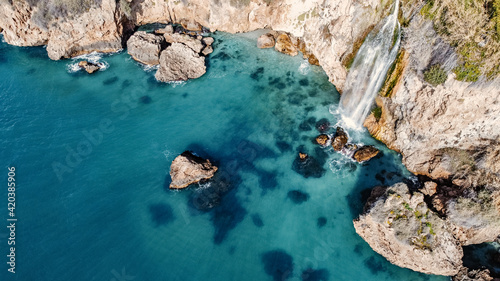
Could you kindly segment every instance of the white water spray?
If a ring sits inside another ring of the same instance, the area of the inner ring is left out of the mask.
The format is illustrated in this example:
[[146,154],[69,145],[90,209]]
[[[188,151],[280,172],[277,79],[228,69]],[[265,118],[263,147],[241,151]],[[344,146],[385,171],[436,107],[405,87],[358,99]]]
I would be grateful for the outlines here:
[[385,18],[366,38],[359,50],[353,62],[346,80],[345,89],[340,101],[339,110],[345,126],[355,129],[361,129],[364,121],[368,115],[375,98],[382,85],[385,80],[388,70],[396,58],[400,43],[400,25],[398,20],[399,0],[396,0],[392,14]]

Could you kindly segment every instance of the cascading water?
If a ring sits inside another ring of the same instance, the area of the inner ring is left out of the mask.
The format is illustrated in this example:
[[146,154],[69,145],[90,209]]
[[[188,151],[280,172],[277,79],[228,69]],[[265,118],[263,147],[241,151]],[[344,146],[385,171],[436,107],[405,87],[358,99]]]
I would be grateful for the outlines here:
[[374,100],[384,81],[388,70],[396,58],[400,43],[400,25],[398,20],[399,0],[396,0],[392,14],[387,17],[379,24],[379,28],[374,29],[366,38],[359,50],[353,62],[346,80],[345,89],[341,97],[339,109],[344,125],[353,129],[360,129],[365,119],[369,113]]

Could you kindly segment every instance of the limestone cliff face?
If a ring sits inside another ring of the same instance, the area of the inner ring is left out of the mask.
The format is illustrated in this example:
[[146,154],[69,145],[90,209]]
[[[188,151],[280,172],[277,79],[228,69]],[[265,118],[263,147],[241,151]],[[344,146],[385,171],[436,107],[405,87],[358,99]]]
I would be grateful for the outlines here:
[[[0,28],[4,29],[5,40],[11,44],[23,46],[41,45],[46,44],[49,57],[53,59],[60,59],[94,51],[111,52],[121,48],[123,35],[132,27],[129,23],[140,25],[157,22],[172,23],[195,22],[211,29],[229,32],[243,32],[266,28],[288,32],[297,37],[302,37],[308,51],[314,54],[332,82],[341,90],[346,77],[346,70],[340,61],[352,51],[353,42],[363,35],[369,26],[379,21],[388,11],[390,1],[368,0],[354,1],[346,0],[326,2],[319,0],[306,1],[296,0],[277,0],[273,1],[255,0],[194,0],[190,1],[172,0],[163,1],[153,0],[142,0],[120,1],[121,5],[129,4],[121,8],[114,0],[102,0],[101,7],[94,7],[84,13],[73,15],[69,18],[58,18],[53,20],[46,29],[38,27],[32,19],[36,8],[31,7],[23,1],[15,1],[12,5],[6,0],[1,0],[0,15]],[[124,15],[129,16],[130,22]]]
[[451,225],[429,209],[424,201],[423,194],[416,192],[411,195],[406,184],[400,183],[388,188],[375,188],[363,214],[354,222],[355,231],[377,252],[396,265],[429,274],[453,276],[457,274],[462,265],[463,252],[460,244],[453,234]]
[[[403,46],[409,54],[408,62],[398,87],[389,98],[379,97],[377,103],[382,109],[382,115],[379,121],[375,120],[374,116],[370,116],[365,123],[371,133],[391,148],[403,153],[403,162],[410,171],[436,179],[448,179],[458,186],[500,186],[500,132],[498,125],[500,121],[500,80],[471,83],[454,80],[455,74],[451,71],[456,64],[456,56],[453,49],[441,40],[439,36],[433,31],[431,23],[423,20],[418,14],[405,31],[405,40]],[[435,87],[424,81],[423,72],[431,65],[441,63],[449,74],[445,83]]]

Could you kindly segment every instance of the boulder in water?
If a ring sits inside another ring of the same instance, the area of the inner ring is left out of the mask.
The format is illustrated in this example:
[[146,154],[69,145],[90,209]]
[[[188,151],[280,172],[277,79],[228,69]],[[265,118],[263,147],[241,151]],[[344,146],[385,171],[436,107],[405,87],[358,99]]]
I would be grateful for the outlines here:
[[161,52],[160,59],[160,67],[154,77],[159,81],[163,82],[178,81],[184,81],[188,79],[199,78],[206,72],[205,57],[200,56],[191,49],[185,45],[180,43],[174,43],[165,50]]
[[174,30],[172,25],[168,25],[163,28],[157,29],[155,31],[156,34],[171,34],[175,31]]
[[169,187],[172,189],[181,189],[186,187],[191,184],[196,183],[202,180],[206,180],[212,178],[218,168],[210,163],[210,161],[197,156],[193,154],[189,151],[185,151],[174,159],[171,165],[170,174],[172,181]]
[[369,160],[378,155],[380,151],[374,147],[372,146],[363,146],[354,152],[353,157],[357,162],[364,162]]
[[271,48],[275,46],[275,40],[273,36],[269,33],[268,33],[260,36],[257,40],[257,47],[260,48]]
[[206,56],[212,53],[213,51],[213,50],[212,46],[207,46],[203,49],[202,53],[205,57]]
[[132,57],[136,61],[149,65],[155,65],[159,64],[159,56],[164,40],[163,36],[156,35],[147,33],[143,31],[139,31],[134,33],[127,42],[127,48],[128,52]]
[[202,40],[202,41],[205,45],[206,46],[211,46],[213,44],[214,40],[214,38],[212,37],[204,37]]
[[291,41],[290,37],[285,33],[282,33],[277,37],[275,47],[276,50],[283,53],[291,56],[295,56],[299,54],[297,49]]
[[83,60],[85,61],[80,61],[78,64],[79,67],[83,69],[88,73],[91,74],[97,72],[100,68],[101,67],[97,64],[90,62]]
[[319,145],[324,146],[326,146],[328,141],[329,141],[329,136],[325,134],[322,134],[317,137],[316,136],[316,141]]
[[336,132],[333,138],[332,145],[333,149],[337,151],[341,151],[347,143],[348,142],[348,138],[347,134],[341,127],[337,127]]

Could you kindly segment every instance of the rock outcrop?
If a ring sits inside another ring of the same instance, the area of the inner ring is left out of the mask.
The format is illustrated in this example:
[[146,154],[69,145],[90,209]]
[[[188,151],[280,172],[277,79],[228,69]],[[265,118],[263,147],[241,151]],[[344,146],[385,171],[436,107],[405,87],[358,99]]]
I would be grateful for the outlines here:
[[291,56],[295,56],[298,55],[298,51],[294,44],[292,42],[290,38],[287,34],[283,33],[276,38],[276,42],[274,46],[276,50],[280,52]]
[[97,64],[90,62],[83,60],[85,61],[80,61],[78,64],[79,67],[87,72],[87,73],[92,74],[100,70],[100,66]]
[[155,34],[149,34],[143,31],[138,31],[131,36],[127,42],[127,51],[135,60],[148,65],[155,65],[159,64],[159,58],[160,52],[162,48],[162,44],[165,42],[163,36],[153,35]]
[[195,53],[199,54],[202,50],[204,47],[201,40],[199,40],[190,36],[186,34],[181,34],[175,33],[173,34],[164,34],[164,35],[166,42],[171,43],[169,44],[177,43],[181,43],[187,46],[192,49]]
[[218,168],[210,163],[210,161],[194,155],[189,151],[185,151],[174,159],[171,165],[170,174],[172,181],[170,185],[170,189],[181,189],[186,187],[191,184],[196,183],[200,181],[209,179],[213,177]]
[[[402,153],[405,166],[414,173],[437,179],[448,179],[458,186],[500,186],[500,131],[497,126],[500,122],[500,81],[496,80],[486,82],[470,83],[455,80],[452,70],[457,63],[457,59],[453,49],[441,40],[433,30],[431,23],[417,15],[405,32],[406,36],[402,46],[409,54],[408,66],[401,77],[401,81],[391,97],[377,97],[377,103],[382,110],[381,118],[377,121],[372,114],[365,123],[371,134],[386,144],[390,148]],[[427,67],[438,63],[445,66],[449,77],[443,85],[433,86],[423,80],[423,73]]]
[[380,151],[374,147],[372,146],[361,146],[363,147],[359,148],[354,152],[353,157],[357,162],[364,162],[369,160],[375,157],[379,154]]
[[329,136],[325,134],[322,134],[320,135],[315,139],[318,144],[322,146],[326,146],[329,140],[330,140]]
[[273,48],[275,45],[275,40],[273,35],[269,33],[267,33],[260,36],[257,41],[257,47],[260,48]]
[[348,141],[348,136],[346,132],[340,127],[337,127],[336,132],[333,138],[332,143],[332,147],[333,147],[335,151],[341,151],[347,143]]
[[297,38],[303,38],[305,50],[314,56],[338,89],[342,89],[347,72],[341,60],[353,51],[353,43],[363,35],[370,25],[376,22],[389,12],[382,8],[382,2],[373,0],[353,1],[341,0],[325,5],[320,0],[304,1],[291,0],[265,1],[258,0],[242,1],[197,0],[191,1],[175,1],[131,0],[126,7],[120,7],[115,0],[102,0],[100,7],[92,7],[87,11],[62,18],[55,18],[44,28],[39,28],[33,17],[38,7],[28,5],[25,0],[11,2],[4,1],[0,7],[0,28],[4,29],[5,40],[9,43],[17,45],[28,46],[48,44],[47,51],[51,59],[65,58],[95,51],[110,52],[121,49],[122,38],[137,25],[160,22],[165,23],[170,22],[183,24],[185,28],[199,30],[201,26],[209,27],[211,31],[244,32],[267,28],[287,32]]
[[411,194],[406,184],[400,183],[388,188],[378,187],[374,189],[362,215],[353,222],[356,232],[377,252],[396,265],[429,274],[452,276],[457,274],[462,265],[463,252],[460,244],[454,236],[449,224],[428,208],[424,200],[424,195],[418,192]]
[[205,57],[201,56],[190,48],[182,43],[174,43],[161,52],[160,59],[160,67],[154,77],[160,82],[183,81],[200,77],[206,72]]
[[485,269],[486,270],[469,270],[468,268],[464,267],[459,271],[457,275],[452,278],[452,281],[494,281],[494,280],[490,275],[490,274],[489,270]]

